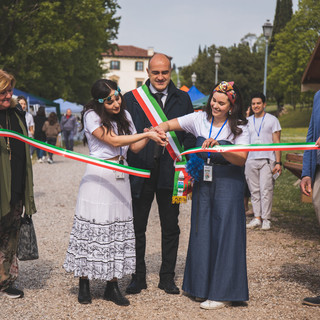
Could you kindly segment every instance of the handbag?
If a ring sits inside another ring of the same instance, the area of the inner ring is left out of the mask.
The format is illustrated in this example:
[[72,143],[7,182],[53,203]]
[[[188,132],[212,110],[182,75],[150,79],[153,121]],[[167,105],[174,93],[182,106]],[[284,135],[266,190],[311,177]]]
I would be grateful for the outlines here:
[[37,242],[34,226],[31,215],[27,215],[25,212],[24,215],[21,219],[21,224],[19,241],[17,255],[19,260],[23,261],[30,260],[34,260],[39,258]]

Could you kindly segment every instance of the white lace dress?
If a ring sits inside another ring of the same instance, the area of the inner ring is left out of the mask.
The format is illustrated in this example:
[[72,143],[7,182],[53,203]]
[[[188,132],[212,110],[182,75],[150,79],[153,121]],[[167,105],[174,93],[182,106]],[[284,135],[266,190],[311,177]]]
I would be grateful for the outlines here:
[[[110,280],[114,278],[121,278],[125,275],[135,273],[135,237],[133,223],[131,192],[128,174],[123,180],[116,180],[114,171],[88,164],[80,184],[73,225],[65,261],[63,266],[67,272],[73,272],[76,277],[86,276],[90,279]],[[96,156],[103,159],[108,159],[120,154],[119,148],[113,148],[96,139],[91,133],[101,125],[100,119],[94,111],[86,113],[84,121],[86,134],[91,155]],[[122,155],[126,156],[127,148],[121,148]],[[130,132],[135,133],[133,124]],[[129,114],[127,113],[128,119],[132,122]]]

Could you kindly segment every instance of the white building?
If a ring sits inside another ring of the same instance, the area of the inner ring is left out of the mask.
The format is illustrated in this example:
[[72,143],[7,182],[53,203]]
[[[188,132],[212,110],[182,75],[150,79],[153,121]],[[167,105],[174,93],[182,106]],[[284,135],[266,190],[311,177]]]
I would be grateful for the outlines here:
[[148,50],[140,48],[133,46],[128,46],[118,45],[119,50],[115,51],[114,54],[106,53],[102,53],[103,61],[103,68],[109,70],[105,75],[106,78],[114,81],[118,83],[118,85],[123,93],[134,89],[144,84],[148,77],[146,70],[148,63],[149,58],[154,55],[154,48],[149,48]]

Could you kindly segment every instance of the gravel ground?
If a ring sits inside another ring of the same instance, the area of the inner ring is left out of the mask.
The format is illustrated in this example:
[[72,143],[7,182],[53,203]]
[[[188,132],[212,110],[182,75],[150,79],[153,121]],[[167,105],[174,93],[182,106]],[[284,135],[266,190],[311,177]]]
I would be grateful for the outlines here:
[[[34,218],[40,256],[39,260],[20,262],[20,276],[16,282],[19,287],[23,288],[26,296],[22,299],[13,299],[1,298],[0,319],[213,319],[320,319],[320,308],[303,306],[300,300],[306,296],[313,296],[320,293],[320,264],[319,260],[320,246],[318,237],[300,237],[276,227],[276,221],[272,230],[268,232],[249,230],[247,252],[250,299],[247,306],[237,306],[211,311],[200,309],[199,304],[183,294],[177,295],[168,295],[157,288],[161,254],[159,221],[155,205],[153,206],[148,227],[146,257],[148,272],[147,278],[148,288],[138,295],[127,296],[132,304],[128,307],[121,307],[102,299],[105,284],[100,281],[91,281],[93,300],[92,305],[81,305],[77,302],[78,280],[71,274],[67,274],[62,267],[72,225],[78,187],[85,168],[85,164],[55,156],[53,165],[34,163],[34,178],[36,203],[38,211]],[[176,272],[176,284],[181,288],[188,241],[190,214],[190,203],[181,206],[180,221],[181,233]],[[130,281],[130,276],[120,280],[120,287],[123,292]],[[78,145],[76,152],[88,153],[86,148]]]

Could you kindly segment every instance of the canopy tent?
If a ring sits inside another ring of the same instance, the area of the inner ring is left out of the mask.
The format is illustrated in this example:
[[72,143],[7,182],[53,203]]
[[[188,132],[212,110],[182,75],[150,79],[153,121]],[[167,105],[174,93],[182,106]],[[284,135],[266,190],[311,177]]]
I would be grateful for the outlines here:
[[44,98],[19,90],[15,88],[14,87],[13,94],[15,96],[23,96],[27,99],[28,103],[28,105],[40,105],[46,107],[54,107],[57,114],[59,118],[61,117],[60,106],[60,104]]
[[186,92],[190,91],[189,90],[189,88],[187,86],[184,85],[179,89]]
[[188,93],[191,99],[191,101],[193,101],[204,97],[205,95],[201,92],[193,85],[189,90]]
[[205,96],[199,99],[192,101],[193,106],[195,110],[199,110],[203,108],[207,103],[210,95],[206,95],[208,96]]

